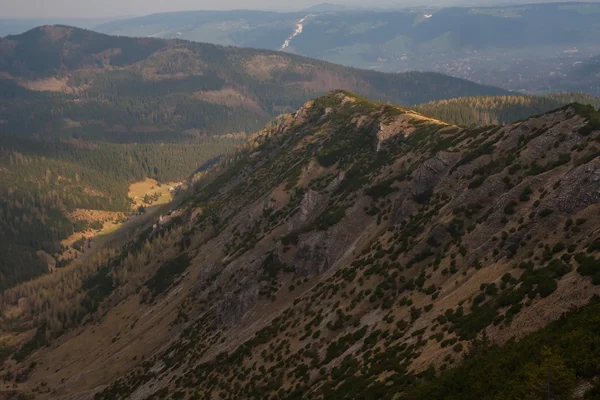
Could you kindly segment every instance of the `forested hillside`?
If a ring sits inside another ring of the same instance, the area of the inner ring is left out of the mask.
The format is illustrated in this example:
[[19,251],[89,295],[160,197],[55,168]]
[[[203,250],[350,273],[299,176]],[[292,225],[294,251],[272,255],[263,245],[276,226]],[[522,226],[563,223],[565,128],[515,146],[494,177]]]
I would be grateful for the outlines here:
[[600,107],[600,98],[583,93],[557,93],[548,95],[538,96],[511,95],[507,96],[487,96],[467,98],[456,98],[431,102],[413,107],[415,110],[429,116],[451,123],[459,125],[483,125],[506,124],[521,120],[550,111],[571,103],[589,104],[596,108]]
[[147,143],[115,144],[100,142],[62,141],[41,141],[30,138],[20,138],[13,136],[0,136],[0,267],[0,290],[48,271],[48,266],[36,254],[40,249],[54,257],[62,252],[61,240],[75,233],[90,229],[89,224],[70,216],[75,210],[99,210],[128,213],[131,207],[127,194],[129,184],[150,177],[162,182],[170,182],[184,179],[196,169],[209,160],[232,151],[240,139],[224,138],[206,138],[187,143]]
[[[0,84],[0,93],[4,99],[17,95],[25,100],[16,103],[5,100],[2,105],[3,130],[22,133],[39,131],[73,124],[100,125],[112,131],[142,129],[149,126],[154,130],[191,130],[206,134],[255,131],[273,116],[296,108],[315,95],[333,89],[352,89],[379,100],[409,105],[451,97],[504,94],[502,90],[434,73],[386,74],[349,68],[292,55],[262,50],[243,49],[172,40],[113,37],[79,29],[61,26],[47,26],[0,40],[0,71],[4,78]],[[23,87],[48,91],[38,94],[23,91]]]

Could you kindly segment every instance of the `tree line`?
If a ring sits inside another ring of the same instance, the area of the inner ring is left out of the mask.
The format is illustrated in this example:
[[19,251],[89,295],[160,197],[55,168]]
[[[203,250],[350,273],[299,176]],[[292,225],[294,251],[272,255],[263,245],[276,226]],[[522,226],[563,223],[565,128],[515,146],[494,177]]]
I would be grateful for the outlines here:
[[508,124],[550,111],[571,103],[591,104],[596,108],[600,107],[600,99],[584,93],[559,93],[550,95],[536,96],[511,95],[507,96],[491,96],[456,98],[431,102],[413,107],[420,113],[454,124],[467,126],[474,125],[487,125]]

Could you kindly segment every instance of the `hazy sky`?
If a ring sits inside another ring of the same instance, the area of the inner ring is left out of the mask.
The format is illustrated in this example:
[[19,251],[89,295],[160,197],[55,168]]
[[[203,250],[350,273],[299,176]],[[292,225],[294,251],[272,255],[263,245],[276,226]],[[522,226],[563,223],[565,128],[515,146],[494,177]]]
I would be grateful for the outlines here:
[[[78,17],[108,17],[126,15],[144,15],[157,12],[214,9],[264,9],[295,10],[312,5],[326,2],[322,0],[216,0],[85,0],[0,0],[0,18],[55,18]],[[352,4],[352,0],[336,2],[341,3]]]
[[[121,16],[144,15],[158,12],[191,10],[226,9],[264,9],[288,11],[297,10],[313,5],[326,2],[356,6],[395,6],[424,4],[433,5],[445,5],[463,3],[486,5],[513,2],[518,2],[519,0],[388,0],[371,0],[367,2],[361,0],[220,0],[0,0],[0,18],[71,18],[75,17],[96,18],[101,18]],[[521,3],[539,2],[539,0],[520,0]]]

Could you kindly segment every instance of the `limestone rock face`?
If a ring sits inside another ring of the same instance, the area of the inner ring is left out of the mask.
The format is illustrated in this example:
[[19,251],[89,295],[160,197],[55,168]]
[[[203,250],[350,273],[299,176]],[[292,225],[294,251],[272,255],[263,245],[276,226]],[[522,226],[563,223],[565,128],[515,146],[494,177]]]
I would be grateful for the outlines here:
[[314,233],[303,239],[297,250],[293,265],[295,266],[297,276],[305,277],[314,274],[319,274],[323,272],[329,267],[330,263],[327,252],[326,243],[326,233],[322,232],[318,233]]
[[405,187],[401,194],[395,200],[393,212],[393,221],[399,221],[412,213],[415,207],[415,203],[423,202],[424,203],[428,202],[428,198],[433,191],[447,176],[452,166],[461,158],[456,154],[441,152],[430,159],[425,161],[416,168],[409,183]]
[[555,204],[558,209],[562,212],[572,214],[585,209],[591,205],[596,204],[600,202],[600,166],[597,160],[595,160],[578,167],[568,172],[563,179],[560,180],[560,185],[552,196],[548,200],[549,203]]

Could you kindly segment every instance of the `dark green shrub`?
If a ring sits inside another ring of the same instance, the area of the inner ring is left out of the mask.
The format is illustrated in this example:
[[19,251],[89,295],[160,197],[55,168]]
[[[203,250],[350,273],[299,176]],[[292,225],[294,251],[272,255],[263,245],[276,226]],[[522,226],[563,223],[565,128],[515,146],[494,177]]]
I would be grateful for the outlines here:
[[548,296],[554,292],[557,288],[557,282],[553,279],[548,277],[545,277],[541,278],[537,286],[537,290],[542,298],[544,298]]
[[284,246],[288,246],[292,244],[294,245],[298,244],[299,238],[299,236],[297,232],[291,232],[281,238],[281,241]]
[[340,222],[344,218],[345,214],[346,208],[338,207],[332,210],[328,210],[319,216],[315,221],[315,225],[318,230],[326,230]]
[[153,295],[157,295],[167,290],[175,280],[176,276],[184,272],[190,264],[187,253],[182,253],[177,257],[161,266],[153,277],[146,282],[145,284]]
[[513,200],[512,200],[505,206],[504,211],[504,213],[507,215],[511,215],[515,213],[515,208],[517,204],[517,202]]
[[522,191],[519,197],[519,199],[521,202],[525,202],[529,201],[533,192],[531,188],[528,186]]
[[391,182],[383,182],[370,187],[366,190],[365,194],[370,197],[374,200],[376,200],[380,198],[385,197],[397,190],[391,186]]

